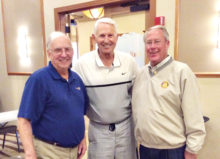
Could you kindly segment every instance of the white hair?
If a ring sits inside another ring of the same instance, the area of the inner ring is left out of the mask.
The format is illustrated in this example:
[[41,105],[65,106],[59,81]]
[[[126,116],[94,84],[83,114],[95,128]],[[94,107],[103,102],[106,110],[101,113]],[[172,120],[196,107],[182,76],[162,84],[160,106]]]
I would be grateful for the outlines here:
[[70,40],[70,38],[64,33],[59,31],[56,31],[52,32],[49,36],[49,37],[47,41],[47,49],[50,49],[50,46],[53,40],[59,37],[65,37]]
[[117,26],[115,21],[110,18],[106,17],[104,18],[98,19],[95,24],[94,27],[94,35],[96,35],[98,26],[100,23],[104,23],[109,24],[113,26],[116,34],[117,34]]
[[149,31],[157,29],[162,31],[163,35],[165,39],[165,40],[169,41],[169,34],[165,26],[160,25],[156,25],[156,26],[151,27],[145,32],[144,37],[144,41],[145,41],[147,36],[148,36]]

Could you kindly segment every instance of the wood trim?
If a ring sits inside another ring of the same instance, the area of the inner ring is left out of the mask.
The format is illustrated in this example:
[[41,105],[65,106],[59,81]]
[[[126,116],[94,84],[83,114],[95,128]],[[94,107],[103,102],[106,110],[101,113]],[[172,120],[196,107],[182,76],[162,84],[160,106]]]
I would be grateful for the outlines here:
[[220,78],[220,72],[195,72],[195,74],[197,77],[204,78]]
[[93,0],[95,1],[86,2],[68,6],[56,8],[54,10],[55,26],[55,30],[60,31],[62,31],[61,26],[63,16],[68,13],[75,12],[88,9],[90,8],[94,8],[104,6],[109,6],[121,4],[123,3],[135,1],[135,0],[103,0]]
[[110,0],[112,1],[108,0],[95,0],[93,1],[92,1],[81,3],[76,4],[62,7],[56,8],[54,9],[59,13],[67,13],[74,12],[82,10],[91,9],[89,8],[94,8],[102,6],[108,6],[121,4],[123,3],[135,1],[136,0]]
[[178,52],[179,46],[178,48],[179,44],[179,18],[180,12],[179,14],[180,10],[180,0],[176,0],[175,16],[175,34],[174,47],[175,45],[174,50],[174,59],[177,60],[178,58]]
[[47,60],[46,49],[46,44],[45,33],[45,29],[44,14],[44,7],[43,0],[40,0],[40,5],[41,15],[41,19],[42,25],[41,23],[42,31],[43,42],[44,54],[44,66],[48,65],[47,64]]
[[[150,0],[149,4],[150,3],[149,15],[148,17],[146,13],[145,16],[146,14],[145,23],[145,30],[146,30],[151,27],[155,25],[155,22],[154,22],[156,15],[156,0]],[[147,57],[145,53],[145,64],[149,63],[149,59]]]
[[95,40],[93,36],[90,36],[90,51],[93,51],[95,48],[95,44],[96,44]]
[[29,76],[33,73],[29,72],[9,72],[8,75],[14,75],[25,76]]
[[[149,12],[150,16],[149,22],[149,26],[146,26],[146,30],[147,29],[150,27],[154,26],[155,24],[154,20],[156,16],[156,0],[150,0],[150,8]],[[148,20],[147,18],[146,20]]]
[[8,49],[6,44],[7,38],[5,30],[6,30],[5,22],[4,9],[3,5],[3,1],[1,1],[2,13],[2,19],[3,27],[4,41],[5,45],[4,43],[5,49],[6,62],[6,66],[7,72],[9,72],[8,63],[8,52],[7,51]]

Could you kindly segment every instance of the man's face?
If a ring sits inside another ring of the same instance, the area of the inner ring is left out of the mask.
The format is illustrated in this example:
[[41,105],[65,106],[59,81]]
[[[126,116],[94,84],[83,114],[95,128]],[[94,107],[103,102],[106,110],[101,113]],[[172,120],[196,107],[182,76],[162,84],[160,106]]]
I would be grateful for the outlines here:
[[47,52],[49,57],[51,61],[51,62],[58,72],[61,71],[67,71],[70,66],[72,62],[73,52],[72,46],[70,40],[67,38],[63,36],[59,37],[58,37],[52,41],[50,45],[50,49]]
[[151,66],[154,66],[161,62],[161,61],[167,57],[168,53],[169,41],[166,40],[164,36],[162,31],[159,29],[155,29],[150,31],[149,32],[145,40],[145,50],[148,58],[151,64]]
[[104,23],[100,23],[97,28],[97,31],[95,36],[95,40],[98,46],[98,49],[99,53],[108,54],[112,54],[114,53],[114,49],[116,45],[117,39],[118,39],[117,36],[116,32],[113,26],[114,25]]

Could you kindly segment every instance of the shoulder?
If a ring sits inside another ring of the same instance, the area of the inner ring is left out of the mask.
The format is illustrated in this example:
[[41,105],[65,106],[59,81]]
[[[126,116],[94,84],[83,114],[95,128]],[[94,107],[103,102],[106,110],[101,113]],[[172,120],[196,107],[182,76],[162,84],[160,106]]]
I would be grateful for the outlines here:
[[37,86],[39,86],[48,85],[46,84],[49,78],[48,79],[49,73],[47,70],[47,67],[43,67],[45,68],[42,68],[36,71],[32,74],[30,76],[27,80],[25,86],[29,88],[31,87],[36,88],[41,88]]
[[172,65],[173,75],[176,76],[178,75],[181,79],[190,79],[188,78],[192,79],[196,79],[196,77],[194,73],[189,66],[185,63],[179,61],[175,61],[175,60],[171,63]]
[[140,68],[137,74],[137,78],[136,76],[137,79],[142,77],[144,74],[148,69],[148,65],[146,63],[146,65]]
[[137,65],[137,64],[134,57],[132,56],[128,53],[119,51],[115,51],[116,56],[118,56],[118,57],[120,61],[120,62],[125,63],[129,64],[128,65],[132,64],[133,65]]
[[192,72],[191,68],[185,63],[178,61],[174,60],[172,63],[172,65],[176,70],[181,71],[185,71]]
[[77,75],[77,72],[71,70],[71,72],[70,72],[72,77],[78,82],[76,83],[78,83],[82,86],[84,87],[85,86],[82,79],[78,73]]
[[71,72],[70,72],[72,77],[78,80],[83,80],[81,78],[75,71],[71,70]]
[[130,53],[119,51],[115,51],[116,55],[120,57],[118,58],[122,58],[132,60],[135,58],[129,54]]
[[82,72],[86,70],[92,66],[94,65],[95,61],[95,53],[97,52],[93,51],[82,55],[76,62],[73,67],[72,70],[78,73]]
[[95,56],[96,50],[89,52],[84,54],[80,57],[76,63],[82,63],[86,61],[93,60],[91,59],[95,58]]
[[49,70],[48,66],[46,67],[42,67],[44,68],[39,69],[32,74],[29,78],[36,79],[44,78],[44,77],[48,76],[48,72]]

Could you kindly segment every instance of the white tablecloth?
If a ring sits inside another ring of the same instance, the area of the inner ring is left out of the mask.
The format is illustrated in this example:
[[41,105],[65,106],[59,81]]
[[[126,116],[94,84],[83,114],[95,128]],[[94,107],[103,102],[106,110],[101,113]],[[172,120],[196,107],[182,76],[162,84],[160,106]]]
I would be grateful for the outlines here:
[[0,123],[5,123],[6,122],[18,120],[17,119],[18,110],[12,110],[14,111],[0,112]]

